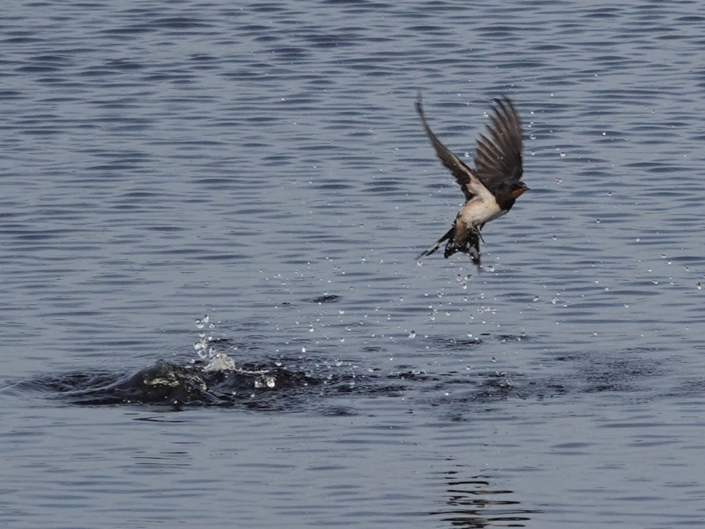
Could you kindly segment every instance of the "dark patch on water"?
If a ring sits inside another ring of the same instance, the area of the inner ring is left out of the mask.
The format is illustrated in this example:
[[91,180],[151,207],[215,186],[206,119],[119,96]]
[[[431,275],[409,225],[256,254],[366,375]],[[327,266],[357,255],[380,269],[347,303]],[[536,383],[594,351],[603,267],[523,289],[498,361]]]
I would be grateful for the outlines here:
[[443,392],[444,397],[431,397],[431,404],[435,406],[443,404],[466,411],[468,403],[484,405],[512,400],[544,400],[571,394],[605,392],[639,394],[639,382],[662,372],[656,365],[642,363],[630,358],[596,360],[588,357],[576,359],[575,372],[564,375],[538,376],[512,372],[496,371],[471,373],[456,371],[433,375],[405,366],[390,374],[369,368],[364,374],[348,363],[315,362],[315,368],[283,367],[281,359],[266,362],[244,363],[230,369],[213,369],[206,361],[199,361],[183,366],[163,361],[134,373],[99,371],[89,371],[46,376],[20,382],[12,387],[19,390],[47,392],[70,404],[94,406],[103,405],[166,405],[178,409],[185,407],[233,407],[267,411],[297,411],[314,408],[326,415],[348,415],[356,413],[352,408],[327,403],[323,400],[345,395],[403,397],[415,391],[427,394]]
[[[402,397],[413,399],[415,395],[427,395],[422,400],[434,406],[443,405],[455,409],[463,418],[470,404],[483,406],[513,400],[543,400],[574,394],[586,394],[607,392],[625,394],[632,398],[644,390],[642,381],[664,373],[661,365],[641,356],[642,351],[623,351],[619,354],[585,353],[559,357],[556,366],[569,367],[566,373],[527,374],[508,371],[451,371],[430,374],[411,365],[398,365],[392,372],[373,367],[360,367],[357,362],[332,361],[322,358],[283,357],[236,364],[226,352],[232,352],[232,346],[227,338],[209,340],[210,357],[183,365],[162,361],[136,372],[87,371],[45,376],[19,382],[11,387],[15,390],[51,393],[56,398],[73,405],[165,405],[177,410],[186,407],[229,407],[268,411],[298,411],[314,409],[325,415],[349,415],[357,413],[353,408],[332,403],[326,399],[352,395],[366,397]],[[435,337],[427,339],[439,350],[477,347],[481,342],[472,339],[453,340]],[[527,338],[507,336],[493,337],[501,342]]]
[[477,411],[477,407],[514,400],[532,400],[539,401],[560,398],[568,396],[607,393],[628,400],[653,399],[653,388],[646,383],[656,377],[665,376],[664,361],[640,357],[645,350],[623,350],[616,353],[588,352],[557,358],[561,363],[568,362],[569,371],[561,374],[552,371],[544,374],[528,374],[509,371],[496,371],[468,373],[450,372],[432,380],[442,380],[434,389],[444,391],[445,396],[432,398],[431,403],[436,406],[443,405],[450,407],[452,420],[466,421],[468,412]]
[[382,373],[363,375],[354,372],[349,364],[338,362],[333,364],[322,362],[314,364],[316,373],[303,369],[282,366],[282,359],[263,362],[238,364],[230,369],[213,369],[208,361],[196,361],[184,366],[158,360],[154,365],[135,372],[88,371],[45,376],[20,382],[10,387],[15,391],[34,391],[50,393],[55,397],[70,404],[91,406],[112,405],[137,405],[146,404],[170,406],[177,410],[186,407],[234,407],[267,411],[299,411],[312,405],[326,415],[347,415],[355,413],[351,408],[321,404],[321,399],[338,395],[363,394],[370,396],[401,396],[408,385],[425,379],[423,374],[411,371],[388,374]]
[[114,373],[103,371],[83,373],[70,373],[24,381],[16,386],[20,389],[53,392],[57,397],[71,404],[82,405],[164,404],[178,408],[185,406],[204,406],[239,407],[259,409],[296,409],[296,397],[303,391],[308,392],[325,382],[304,372],[290,370],[273,365],[245,364],[233,370],[208,370],[206,362],[196,362],[186,367],[163,361],[159,361],[153,365],[134,373]]
[[326,294],[321,296],[307,299],[303,301],[320,304],[329,303],[334,303],[339,301],[342,297],[338,295],[330,295]]

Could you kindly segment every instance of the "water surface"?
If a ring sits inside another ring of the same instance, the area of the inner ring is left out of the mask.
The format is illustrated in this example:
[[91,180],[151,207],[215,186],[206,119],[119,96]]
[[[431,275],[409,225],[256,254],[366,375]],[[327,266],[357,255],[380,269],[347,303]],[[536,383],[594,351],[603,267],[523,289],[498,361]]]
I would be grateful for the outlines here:
[[[0,18],[2,48],[0,206],[3,348],[0,522],[11,528],[204,526],[215,527],[596,527],[697,527],[705,523],[703,465],[703,245],[703,18],[698,2],[520,2],[504,5],[444,2],[261,2],[248,4],[151,1],[135,6],[37,2],[6,9]],[[446,231],[463,197],[432,151],[412,107],[421,90],[430,124],[442,140],[460,156],[471,155],[493,98],[503,93],[515,100],[526,129],[525,179],[532,191],[521,197],[510,214],[485,227],[484,272],[478,274],[465,256],[413,258]],[[233,361],[236,370],[206,375],[207,393],[191,378],[196,398],[85,400],[164,363],[190,374],[206,365],[192,345],[212,337],[213,352]]]

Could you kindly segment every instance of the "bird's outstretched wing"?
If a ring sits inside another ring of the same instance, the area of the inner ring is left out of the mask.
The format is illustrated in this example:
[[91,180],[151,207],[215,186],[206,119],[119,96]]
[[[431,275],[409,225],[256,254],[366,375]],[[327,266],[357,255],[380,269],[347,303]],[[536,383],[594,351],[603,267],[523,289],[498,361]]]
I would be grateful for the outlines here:
[[481,135],[477,145],[474,161],[477,174],[483,184],[493,192],[500,184],[508,179],[512,181],[519,181],[523,173],[522,160],[523,137],[520,118],[511,100],[504,96],[494,100],[494,104],[487,129],[487,135]]
[[421,119],[424,129],[442,164],[451,171],[464,194],[467,201],[484,191],[484,187],[478,179],[476,174],[455,155],[440,142],[427,124],[423,110],[421,96],[419,93],[416,103],[416,109]]

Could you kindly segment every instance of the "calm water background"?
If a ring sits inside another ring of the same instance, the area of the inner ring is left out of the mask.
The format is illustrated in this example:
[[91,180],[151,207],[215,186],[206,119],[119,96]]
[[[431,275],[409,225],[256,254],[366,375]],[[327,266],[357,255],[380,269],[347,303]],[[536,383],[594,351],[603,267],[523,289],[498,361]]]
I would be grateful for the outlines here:
[[[603,527],[701,527],[705,522],[705,379],[703,218],[704,214],[705,17],[700,2],[403,2],[255,2],[245,6],[216,2],[21,3],[5,8],[0,16],[0,258],[2,349],[0,524],[10,528],[177,527]],[[50,394],[19,389],[18,381],[98,370],[130,373],[162,359],[188,365],[199,337],[194,321],[207,313],[235,362],[272,362],[322,378],[344,372],[351,391],[273,390],[273,409],[146,406],[75,407]],[[463,196],[436,160],[412,109],[417,90],[422,90],[429,121],[443,141],[457,153],[471,153],[493,96],[511,95],[525,120],[525,179],[531,188],[508,216],[485,227],[485,272],[478,275],[464,255],[415,263],[414,256],[445,232]]]

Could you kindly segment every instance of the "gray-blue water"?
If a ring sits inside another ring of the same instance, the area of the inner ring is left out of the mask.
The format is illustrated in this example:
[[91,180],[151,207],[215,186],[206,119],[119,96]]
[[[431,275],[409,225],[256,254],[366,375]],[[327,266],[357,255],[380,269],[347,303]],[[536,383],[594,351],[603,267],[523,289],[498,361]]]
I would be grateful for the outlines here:
[[[0,525],[13,529],[199,527],[227,528],[404,527],[666,528],[705,525],[705,411],[704,260],[705,20],[701,2],[424,2],[320,1],[235,3],[157,0],[137,3],[29,2],[5,6],[0,16],[0,266],[2,349],[0,457]],[[413,258],[445,232],[463,199],[451,176],[437,161],[412,107],[419,89],[433,130],[455,153],[471,155],[494,96],[512,97],[526,125],[525,181],[531,188],[508,215],[484,227],[484,272],[478,275],[466,256],[432,256],[418,265]],[[219,393],[215,402],[103,404],[75,398],[85,390],[113,389],[141,370],[158,369],[161,361],[188,368],[217,359],[234,362],[232,373],[210,371]]]

